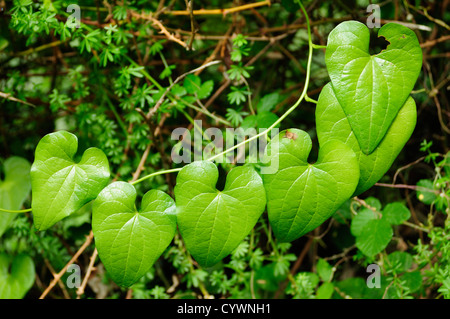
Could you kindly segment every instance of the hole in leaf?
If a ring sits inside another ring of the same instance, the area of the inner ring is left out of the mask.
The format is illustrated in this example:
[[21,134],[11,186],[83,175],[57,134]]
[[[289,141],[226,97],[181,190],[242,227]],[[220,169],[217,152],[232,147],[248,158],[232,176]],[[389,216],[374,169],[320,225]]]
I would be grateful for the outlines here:
[[307,161],[309,164],[313,164],[317,162],[319,150],[317,146],[317,143],[314,143],[312,147],[311,151],[308,157]]
[[371,55],[375,55],[380,53],[387,48],[387,47],[390,43],[383,37],[378,37],[375,33],[371,34],[370,45],[369,51]]
[[223,169],[221,165],[218,166],[219,174],[218,180],[216,184],[216,189],[219,191],[223,191],[225,186],[226,180],[226,175],[227,175],[225,170]]

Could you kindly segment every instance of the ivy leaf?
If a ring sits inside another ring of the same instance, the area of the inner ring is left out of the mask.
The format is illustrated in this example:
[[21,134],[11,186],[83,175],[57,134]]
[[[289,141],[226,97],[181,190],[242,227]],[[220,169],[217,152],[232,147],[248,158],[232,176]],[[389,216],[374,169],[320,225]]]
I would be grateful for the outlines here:
[[208,161],[199,161],[187,165],[179,172],[174,192],[178,211],[177,215],[178,227],[188,250],[199,264],[206,267],[214,265],[232,252],[250,232],[263,212],[266,204],[266,197],[262,180],[255,170],[249,166],[242,166],[234,168],[228,173],[224,190],[220,191],[215,188],[219,175],[216,165]]
[[365,255],[371,257],[382,251],[382,250],[386,248],[392,238],[393,234],[392,228],[388,221],[382,218],[381,219],[375,218],[376,219],[369,220],[366,224],[362,229],[360,234],[356,238],[356,245],[359,250]]
[[[264,174],[263,177],[268,201],[267,203],[269,219],[276,237],[283,242],[293,241],[317,227],[328,219],[354,192],[359,179],[359,169],[355,153],[343,143],[337,140],[331,140],[321,145],[317,162],[310,165],[307,160],[312,147],[311,139],[307,133],[298,129],[290,129],[281,132],[267,146],[264,162],[273,167],[278,162],[278,170],[273,174]],[[278,152],[271,151],[278,148]]]
[[35,152],[35,160],[32,165],[31,170],[32,198],[32,208],[35,226],[39,230],[45,230],[64,218],[75,212],[90,201],[96,198],[98,194],[108,183],[110,174],[108,161],[105,155],[100,149],[90,148],[85,151],[79,163],[75,163],[74,159],[78,146],[77,136],[65,131],[59,131],[44,136],[39,143]]
[[22,299],[34,283],[35,277],[35,269],[33,261],[28,255],[22,254],[18,255],[14,258],[4,253],[0,253],[0,299]]
[[150,190],[144,195],[140,210],[136,209],[135,203],[137,194],[135,189],[131,184],[124,182],[115,182],[103,189],[93,204],[92,228],[94,233],[95,243],[98,250],[99,256],[112,279],[120,286],[129,287],[146,274],[171,242],[175,234],[176,228],[176,212],[174,200],[165,193],[159,190]]
[[378,36],[383,37],[390,43],[387,48],[378,54],[371,56],[369,52],[370,31],[363,23],[355,21],[347,21],[340,24],[329,34],[325,60],[332,84],[338,100],[342,106],[362,151],[366,154],[372,153],[384,137],[399,111],[406,101],[419,75],[422,64],[422,52],[415,33],[411,30],[399,24],[391,23],[385,25],[378,31]]
[[360,170],[360,179],[354,195],[356,196],[364,192],[370,188],[387,172],[402,149],[411,136],[416,124],[417,113],[414,100],[410,97],[398,113],[394,121],[381,142],[375,150],[368,156],[362,151],[343,109],[337,98],[331,84],[327,84],[323,89],[319,97],[316,109],[316,127],[319,143],[322,143],[332,138],[338,139],[346,144],[353,149],[358,159]]
[[[4,163],[5,180],[0,180],[0,208],[11,210],[20,210],[31,189],[30,172],[31,165],[27,160],[19,157],[9,157]],[[0,212],[0,237],[1,237],[12,221],[18,214]]]

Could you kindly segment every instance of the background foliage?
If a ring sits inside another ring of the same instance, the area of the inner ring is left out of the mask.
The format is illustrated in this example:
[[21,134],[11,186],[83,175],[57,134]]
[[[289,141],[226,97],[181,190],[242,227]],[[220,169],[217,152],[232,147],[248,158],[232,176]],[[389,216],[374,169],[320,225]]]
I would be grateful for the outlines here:
[[[193,134],[193,119],[201,119],[203,127],[268,127],[295,102],[303,89],[308,48],[305,20],[297,5],[288,0],[254,3],[238,1],[44,1],[17,0],[0,2],[0,124],[0,176],[5,179],[4,164],[11,156],[19,156],[33,162],[35,145],[46,134],[63,128],[79,136],[80,151],[92,146],[103,149],[110,162],[114,180],[130,181],[159,170],[180,167],[171,161],[170,152],[177,143],[169,138],[174,127],[188,127]],[[210,296],[236,298],[450,298],[450,230],[449,209],[450,157],[448,147],[450,112],[448,93],[449,10],[448,1],[388,0],[380,2],[382,23],[393,21],[406,23],[418,36],[424,55],[423,68],[412,95],[417,104],[418,122],[412,137],[389,171],[376,186],[342,206],[333,217],[317,229],[290,244],[279,243],[273,238],[265,213],[252,232],[231,255],[212,268],[202,269],[190,257],[179,234],[148,274],[128,290],[120,288],[111,281],[94,251],[94,244],[89,240],[91,213],[90,205],[46,231],[36,233],[29,212],[12,219],[0,240],[0,252],[5,256],[30,255],[35,264],[35,280],[25,297],[37,298],[44,292],[53,278],[86,242],[85,248],[76,260],[86,278],[81,290],[66,288],[67,273],[48,294],[50,298],[206,298]],[[341,21],[354,20],[366,22],[368,0],[304,1],[312,23],[313,43],[325,46],[328,33]],[[317,152],[313,103],[302,103],[281,125],[281,129],[296,127],[308,132],[313,140],[313,152]],[[308,95],[315,100],[328,80],[322,49],[314,51]],[[150,189],[164,190],[173,196],[175,174],[165,174],[137,184],[138,197]],[[368,289],[366,266],[375,262],[381,267],[381,289]],[[73,2],[81,7],[81,28],[72,28],[67,22],[66,9]],[[372,54],[381,51],[386,44],[373,33]],[[232,8],[239,8],[227,14],[219,10],[198,14],[190,10]],[[222,62],[185,75],[190,71],[216,59]],[[223,163],[220,167],[222,176],[233,166]],[[29,195],[22,207],[30,207]],[[171,91],[161,100],[168,86]],[[375,241],[368,233],[377,233]]]

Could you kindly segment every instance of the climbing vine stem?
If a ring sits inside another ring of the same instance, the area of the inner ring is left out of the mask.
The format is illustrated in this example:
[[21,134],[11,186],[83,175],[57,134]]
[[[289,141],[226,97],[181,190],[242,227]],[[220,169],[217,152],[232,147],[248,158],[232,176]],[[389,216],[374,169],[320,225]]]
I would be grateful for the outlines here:
[[31,208],[22,210],[9,210],[1,208],[0,207],[0,212],[13,213],[24,213],[31,212],[32,210]]
[[[309,102],[316,103],[316,101],[312,99],[307,96],[307,90],[309,85],[312,57],[313,49],[318,47],[312,43],[312,38],[311,34],[310,23],[308,15],[301,1],[298,1],[301,9],[305,17],[307,27],[309,51],[308,56],[306,75],[304,87],[302,92],[300,96],[296,102],[276,121],[270,126],[265,130],[251,137],[246,140],[231,147],[207,159],[207,160],[212,161],[221,158],[226,154],[238,148],[239,148],[252,141],[266,135],[274,128],[279,124],[290,114],[297,108],[304,99]],[[149,174],[131,183],[133,185],[137,184],[151,177],[163,174],[177,172],[181,170],[181,168],[166,170]]]

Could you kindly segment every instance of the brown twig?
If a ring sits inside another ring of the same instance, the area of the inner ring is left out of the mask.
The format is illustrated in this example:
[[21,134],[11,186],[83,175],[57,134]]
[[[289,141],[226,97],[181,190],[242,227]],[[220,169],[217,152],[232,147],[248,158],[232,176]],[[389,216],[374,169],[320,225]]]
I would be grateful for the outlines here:
[[421,157],[415,161],[404,166],[398,169],[394,175],[392,183],[394,185],[398,176],[400,172],[412,166],[417,164],[426,158],[426,156],[422,156],[424,157]]
[[151,21],[153,25],[157,27],[160,31],[162,33],[166,36],[166,38],[181,45],[182,46],[187,49],[189,48],[187,44],[169,32],[166,28],[161,22],[150,15],[151,14],[140,13],[130,10],[131,15],[136,18]]
[[87,269],[86,274],[80,286],[77,290],[77,299],[80,299],[84,292],[92,271],[95,269],[94,264],[97,257],[98,253],[97,249],[94,249],[94,251],[90,259],[90,262]]
[[450,35],[445,35],[447,36],[443,36],[437,39],[431,40],[425,42],[420,44],[420,47],[423,48],[431,47],[439,43],[444,42],[450,40]]
[[86,238],[86,240],[84,243],[70,260],[63,268],[58,274],[54,275],[54,278],[46,289],[39,298],[40,299],[44,299],[53,288],[56,284],[66,272],[69,266],[74,263],[87,247],[91,244],[93,237],[93,233],[92,230]]
[[8,100],[16,102],[27,105],[32,107],[36,107],[35,105],[25,101],[19,99],[14,97],[10,94],[8,93],[0,92],[0,97],[1,97]]
[[[65,287],[63,282],[60,280],[58,280],[58,284],[62,291],[65,299],[71,299],[69,294],[68,293]],[[49,269],[53,276],[55,276],[55,272],[56,273],[54,269],[50,263],[45,257],[44,260],[44,261],[48,269]]]
[[[251,9],[253,8],[265,6],[271,6],[271,0],[266,0],[262,1],[244,5],[238,6],[232,8],[224,9],[207,9],[193,10],[192,15],[226,15],[230,13],[233,13]],[[163,14],[176,15],[189,15],[192,13],[188,10],[179,10],[175,11],[167,11]]]
[[189,45],[188,49],[191,50],[192,50],[192,46],[195,38],[195,34],[197,30],[196,26],[195,19],[193,12],[193,0],[185,0],[186,6],[190,14],[191,30],[192,33],[189,41]]
[[147,160],[152,144],[153,143],[149,143],[146,148],[143,154],[139,163],[138,167],[134,173],[133,173],[131,182],[132,182],[136,181],[139,177],[144,168],[146,160]]
[[183,74],[176,78],[176,80],[167,88],[153,108],[149,110],[149,111],[146,116],[147,120],[151,119],[156,112],[162,104],[164,101],[166,96],[170,91],[173,87],[176,84],[188,75],[213,65],[220,63],[220,61],[213,61],[206,64],[204,64],[197,68],[189,71]]

